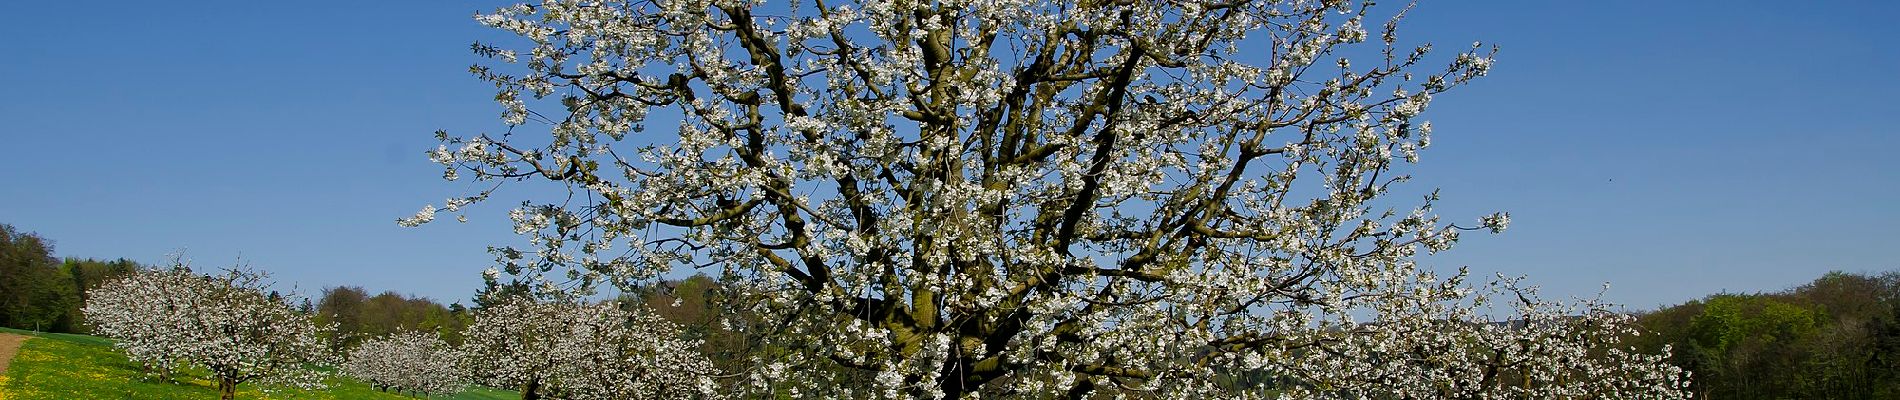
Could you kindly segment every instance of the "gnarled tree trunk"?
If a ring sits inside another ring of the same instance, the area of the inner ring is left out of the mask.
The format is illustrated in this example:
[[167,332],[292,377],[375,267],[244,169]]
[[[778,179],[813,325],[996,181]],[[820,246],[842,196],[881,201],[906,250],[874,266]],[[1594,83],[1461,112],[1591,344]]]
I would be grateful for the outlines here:
[[235,389],[237,385],[237,381],[227,378],[219,378],[218,382],[221,395],[221,400],[235,400]]
[[541,398],[539,393],[540,385],[539,379],[531,379],[522,387],[522,400],[538,400]]

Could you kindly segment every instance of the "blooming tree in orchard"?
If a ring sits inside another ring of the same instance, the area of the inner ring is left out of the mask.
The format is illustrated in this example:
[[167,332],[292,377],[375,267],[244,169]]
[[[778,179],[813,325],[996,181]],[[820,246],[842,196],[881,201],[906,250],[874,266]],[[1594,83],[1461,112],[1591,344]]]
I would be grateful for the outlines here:
[[389,335],[364,341],[350,351],[341,371],[368,383],[379,390],[393,390],[422,394],[451,394],[461,391],[465,382],[465,375],[460,368],[461,354],[433,332],[398,332]]
[[652,313],[639,308],[625,309],[614,303],[584,304],[572,301],[539,302],[523,297],[515,297],[478,311],[465,339],[464,348],[470,370],[485,375],[492,384],[522,388],[524,399],[555,398],[574,400],[665,399],[718,398],[711,362],[696,350],[697,343],[680,339],[680,328]]
[[88,292],[89,299],[82,310],[88,320],[95,324],[94,333],[115,339],[115,346],[133,361],[145,365],[149,370],[167,375],[179,367],[186,347],[195,343],[180,339],[186,337],[185,330],[194,329],[194,317],[178,310],[177,304],[184,303],[176,294],[193,293],[200,286],[206,284],[205,279],[184,269],[175,268],[170,270],[140,270],[104,284]]
[[[550,1],[506,7],[477,19],[518,37],[474,49],[494,61],[472,71],[497,86],[506,135],[450,136],[431,155],[449,178],[484,181],[481,191],[442,204],[447,213],[496,196],[501,183],[543,178],[565,185],[565,195],[526,201],[510,215],[529,246],[495,250],[504,270],[548,292],[591,293],[600,285],[637,286],[675,268],[719,269],[746,315],[775,325],[747,332],[763,343],[734,390],[816,398],[939,398],[1119,395],[1176,398],[1294,395],[1313,398],[1518,397],[1674,398],[1683,396],[1681,374],[1656,355],[1634,354],[1617,343],[1629,322],[1598,303],[1552,305],[1507,282],[1479,286],[1414,264],[1415,255],[1448,250],[1465,230],[1503,231],[1509,216],[1495,213],[1463,226],[1438,219],[1431,194],[1416,201],[1393,200],[1406,169],[1431,142],[1434,126],[1419,117],[1434,98],[1488,72],[1492,51],[1478,44],[1444,57],[1398,40],[1402,12],[1349,0],[1034,1],[1030,0],[765,2],[728,0]],[[439,210],[431,205],[403,224],[428,223]],[[1492,322],[1497,309],[1512,310],[1511,323]]]
[[181,263],[169,269],[139,271],[91,290],[83,310],[98,334],[118,340],[114,345],[134,360],[166,371],[189,364],[209,370],[217,382],[223,399],[233,399],[237,385],[258,380],[275,387],[321,388],[321,376],[306,366],[330,361],[323,328],[309,316],[294,311],[289,299],[266,294],[265,274],[243,269],[232,269],[218,275],[198,275]]

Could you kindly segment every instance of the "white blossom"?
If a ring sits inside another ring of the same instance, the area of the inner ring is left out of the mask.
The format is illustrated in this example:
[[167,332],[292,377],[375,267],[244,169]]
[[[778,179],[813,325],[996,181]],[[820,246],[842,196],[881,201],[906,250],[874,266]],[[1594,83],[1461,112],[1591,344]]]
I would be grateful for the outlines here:
[[570,301],[539,302],[523,298],[514,298],[478,311],[464,341],[465,367],[491,384],[572,400],[665,399],[721,398],[710,362],[696,350],[697,343],[681,339],[678,327],[652,313],[639,309],[627,310],[614,303],[582,304]]
[[269,388],[290,387],[312,389],[323,387],[322,376],[309,367],[332,363],[328,345],[323,339],[330,327],[317,324],[310,316],[293,311],[289,298],[266,293],[265,275],[239,267],[211,276],[196,274],[181,262],[168,269],[138,271],[89,291],[88,300],[83,310],[99,335],[115,339],[114,346],[133,360],[165,373],[190,365],[210,371],[227,400],[239,384],[262,380]]
[[[1388,196],[1433,138],[1426,114],[1433,98],[1483,75],[1493,66],[1491,52],[1478,44],[1433,70],[1433,47],[1399,42],[1400,12],[1350,0],[1076,2],[1024,0],[813,2],[546,0],[480,15],[479,22],[515,35],[508,44],[477,48],[495,58],[502,47],[527,48],[515,59],[475,68],[478,77],[495,85],[509,135],[438,136],[444,143],[430,157],[481,185],[480,200],[497,186],[531,178],[559,182],[567,191],[527,199],[509,215],[525,246],[495,248],[499,269],[548,296],[591,296],[604,284],[633,289],[680,267],[716,271],[730,293],[723,323],[757,345],[723,388],[737,396],[815,398],[1047,398],[1065,396],[1156,398],[1683,398],[1686,380],[1657,356],[1614,349],[1630,322],[1592,302],[1556,305],[1526,296],[1497,320],[1481,309],[1515,286],[1466,284],[1463,273],[1442,275],[1413,261],[1418,254],[1450,250],[1468,229],[1504,230],[1505,213],[1480,218],[1478,229],[1459,226],[1434,214],[1435,194],[1419,202]],[[501,368],[515,384],[559,371],[554,344],[527,343],[533,351]],[[1374,35],[1369,17],[1387,20]]]
[[457,393],[464,387],[465,374],[460,368],[461,354],[445,342],[436,333],[410,332],[398,332],[386,336],[365,340],[349,352],[347,361],[342,364],[342,371],[380,390],[392,390],[427,395],[444,395]]

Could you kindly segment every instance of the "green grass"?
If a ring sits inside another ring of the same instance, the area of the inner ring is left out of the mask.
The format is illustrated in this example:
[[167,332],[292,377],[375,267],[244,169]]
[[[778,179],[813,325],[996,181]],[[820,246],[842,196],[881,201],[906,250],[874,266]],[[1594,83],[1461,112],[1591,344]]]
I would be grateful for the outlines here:
[[450,400],[513,400],[521,398],[519,392],[483,387],[472,387],[456,395]]
[[[171,381],[147,376],[139,366],[113,350],[109,339],[83,335],[38,333],[0,328],[0,332],[28,335],[36,337],[26,341],[0,380],[0,400],[111,399],[167,400],[172,399],[217,399],[216,384],[201,372],[183,371]],[[333,376],[324,390],[308,391],[289,389],[265,394],[256,384],[239,385],[238,399],[338,399],[395,400],[413,398],[389,393],[378,392],[363,384],[343,377]],[[519,395],[513,392],[481,387],[472,388],[454,396],[437,398],[447,400],[487,400],[518,399]]]
[[110,339],[94,336],[73,334],[36,332],[17,329],[0,327],[0,332],[57,339],[84,344],[108,347],[114,342]]

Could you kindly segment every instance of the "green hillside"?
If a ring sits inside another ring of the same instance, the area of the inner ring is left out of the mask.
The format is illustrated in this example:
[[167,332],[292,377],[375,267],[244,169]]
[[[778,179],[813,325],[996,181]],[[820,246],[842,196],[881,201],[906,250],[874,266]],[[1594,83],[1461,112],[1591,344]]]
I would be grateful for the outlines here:
[[[109,339],[82,335],[37,333],[1,328],[0,332],[28,335],[36,338],[26,341],[0,380],[0,400],[128,399],[149,400],[190,399],[214,399],[219,398],[215,383],[201,373],[186,372],[171,381],[148,377],[139,366],[112,350]],[[407,396],[378,392],[361,383],[342,377],[331,377],[327,390],[313,391],[288,390],[266,394],[261,386],[247,384],[240,387],[238,399],[413,399]],[[520,398],[516,393],[485,388],[473,388],[463,393],[442,399],[465,400],[495,400]]]

